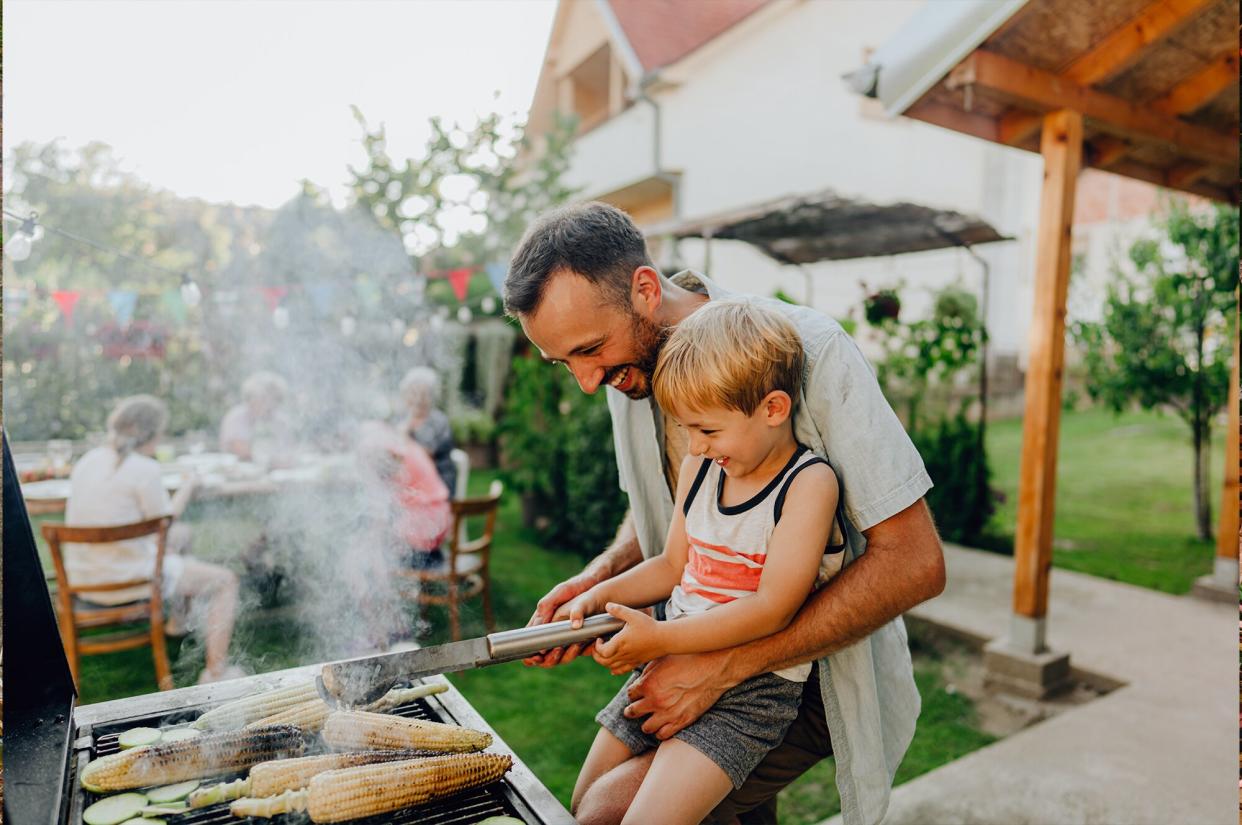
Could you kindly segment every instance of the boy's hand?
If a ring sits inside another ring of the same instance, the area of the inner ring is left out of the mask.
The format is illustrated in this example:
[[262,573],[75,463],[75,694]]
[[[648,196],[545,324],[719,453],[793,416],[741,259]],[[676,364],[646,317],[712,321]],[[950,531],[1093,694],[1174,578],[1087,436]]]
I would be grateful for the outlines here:
[[609,640],[596,643],[594,657],[599,664],[607,668],[615,675],[629,672],[648,662],[665,655],[664,633],[660,623],[645,612],[614,603],[608,603],[605,607],[607,613],[626,622],[626,626]]
[[585,618],[603,611],[605,601],[598,595],[599,587],[593,587],[565,604],[561,609],[557,611],[558,615],[562,613],[571,623],[572,628],[580,628]]

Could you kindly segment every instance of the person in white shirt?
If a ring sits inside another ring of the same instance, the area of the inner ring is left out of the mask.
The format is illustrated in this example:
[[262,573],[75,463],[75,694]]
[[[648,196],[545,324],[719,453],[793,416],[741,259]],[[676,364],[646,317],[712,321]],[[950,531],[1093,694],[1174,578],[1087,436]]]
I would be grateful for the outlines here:
[[[169,515],[180,517],[195,491],[196,479],[187,475],[174,497],[170,498],[163,485],[160,465],[153,457],[168,420],[167,406],[160,400],[145,394],[120,400],[107,419],[108,443],[84,454],[72,469],[64,522],[72,526],[116,526]],[[242,675],[240,669],[228,665],[228,650],[236,615],[239,585],[236,575],[224,567],[186,556],[192,535],[186,525],[175,522],[168,535],[163,568],[162,593],[168,604],[187,603],[186,629],[203,632],[207,665],[199,682],[217,681]],[[77,586],[151,577],[158,545],[153,535],[106,545],[66,544],[65,559],[68,576]],[[143,599],[148,588],[141,587],[85,594],[89,601],[107,606]]]
[[242,402],[229,409],[220,424],[220,446],[223,451],[235,454],[244,461],[251,461],[264,465],[281,466],[289,460],[292,446],[288,423],[278,414],[288,394],[287,381],[272,372],[260,371],[249,376],[241,386]]

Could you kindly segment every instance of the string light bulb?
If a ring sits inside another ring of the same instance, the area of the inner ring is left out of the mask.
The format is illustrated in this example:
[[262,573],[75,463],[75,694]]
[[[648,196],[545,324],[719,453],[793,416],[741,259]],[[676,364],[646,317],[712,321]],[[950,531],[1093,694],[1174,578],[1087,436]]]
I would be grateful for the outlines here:
[[198,306],[202,298],[202,294],[200,289],[188,272],[182,274],[180,291],[183,303],[190,308]]
[[7,241],[4,246],[4,253],[7,258],[15,262],[27,260],[31,254],[33,242],[36,238],[36,233],[42,234],[37,224],[37,213],[31,212],[29,216],[23,220],[20,226]]

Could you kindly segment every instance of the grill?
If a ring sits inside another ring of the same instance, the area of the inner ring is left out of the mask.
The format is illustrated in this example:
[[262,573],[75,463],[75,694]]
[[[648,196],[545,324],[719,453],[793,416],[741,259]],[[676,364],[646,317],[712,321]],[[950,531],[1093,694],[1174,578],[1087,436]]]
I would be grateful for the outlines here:
[[[5,686],[5,776],[4,821],[13,825],[81,825],[82,811],[100,797],[81,788],[78,776],[91,760],[119,750],[118,736],[124,730],[138,726],[163,727],[188,722],[215,705],[259,691],[307,682],[320,670],[318,664],[217,684],[192,687],[74,708],[75,695],[6,439],[4,443],[4,644],[10,681]],[[394,714],[424,720],[454,723],[490,733],[494,739],[489,751],[509,754],[515,760],[512,769],[499,781],[437,801],[383,815],[350,821],[355,825],[470,825],[490,816],[507,815],[533,825],[573,825],[574,819],[454,687],[396,709]],[[229,813],[227,803],[162,818],[170,825],[238,824],[304,825],[309,821],[303,813],[266,819],[237,819]],[[213,778],[222,782],[243,775],[237,772]]]

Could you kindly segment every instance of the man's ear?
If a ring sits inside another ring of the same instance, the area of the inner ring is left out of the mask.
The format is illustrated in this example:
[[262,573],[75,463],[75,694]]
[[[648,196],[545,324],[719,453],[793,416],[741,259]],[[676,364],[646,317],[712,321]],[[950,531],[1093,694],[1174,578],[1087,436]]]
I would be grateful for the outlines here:
[[777,390],[771,392],[764,398],[762,405],[765,415],[766,421],[769,426],[778,426],[788,419],[792,413],[793,401],[785,391]]
[[640,266],[633,272],[631,288],[631,298],[635,311],[649,318],[653,318],[662,303],[662,288],[659,274],[654,268],[647,266]]

